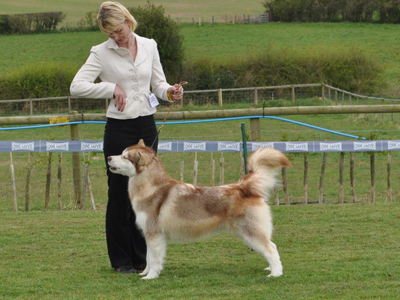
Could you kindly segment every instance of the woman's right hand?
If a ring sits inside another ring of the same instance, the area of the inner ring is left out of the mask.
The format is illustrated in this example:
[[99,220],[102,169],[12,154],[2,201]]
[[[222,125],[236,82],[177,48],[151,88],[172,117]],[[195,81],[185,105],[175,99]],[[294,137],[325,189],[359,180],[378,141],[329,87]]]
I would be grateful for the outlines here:
[[117,107],[118,111],[123,111],[126,105],[127,101],[127,96],[123,90],[117,85],[115,86],[114,95],[114,99],[115,107]]

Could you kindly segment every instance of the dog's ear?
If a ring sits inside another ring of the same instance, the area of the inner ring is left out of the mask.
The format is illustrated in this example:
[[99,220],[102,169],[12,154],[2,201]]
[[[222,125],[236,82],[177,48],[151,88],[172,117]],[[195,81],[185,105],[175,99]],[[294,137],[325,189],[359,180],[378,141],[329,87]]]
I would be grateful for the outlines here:
[[140,146],[145,147],[145,143],[144,143],[143,139],[140,139],[139,143],[137,144]]
[[140,152],[136,152],[136,160],[139,165],[141,162],[141,156]]

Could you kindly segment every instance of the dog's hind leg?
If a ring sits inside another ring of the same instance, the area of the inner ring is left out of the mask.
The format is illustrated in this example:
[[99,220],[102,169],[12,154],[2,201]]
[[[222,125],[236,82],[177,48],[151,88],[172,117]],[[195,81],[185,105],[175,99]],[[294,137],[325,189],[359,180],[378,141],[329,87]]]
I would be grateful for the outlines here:
[[281,262],[279,253],[275,244],[271,240],[270,238],[272,234],[272,222],[269,213],[269,208],[265,206],[265,210],[259,208],[256,210],[248,211],[246,215],[239,221],[235,225],[235,230],[243,239],[246,244],[266,258],[270,265],[267,269],[271,271],[270,276],[277,277],[283,275],[283,268]]
[[147,265],[143,275],[147,275],[141,279],[153,279],[158,277],[161,272],[163,267],[163,263],[166,253],[166,248],[167,244],[165,236],[160,234],[155,235],[147,236],[146,235],[147,251]]
[[270,266],[265,270],[270,270],[272,273],[268,276],[276,277],[280,277],[283,273],[283,269],[280,258],[279,253],[276,246],[268,237],[265,232],[261,229],[254,229],[250,232],[244,233],[239,233],[243,239],[246,244],[256,251],[264,256],[267,260]]
[[[279,252],[278,252],[276,244],[271,241],[270,240],[271,247],[275,248],[274,249],[278,254],[279,256]],[[270,266],[266,268],[264,269],[270,271],[271,271],[271,267]],[[279,258],[280,260],[280,257]]]

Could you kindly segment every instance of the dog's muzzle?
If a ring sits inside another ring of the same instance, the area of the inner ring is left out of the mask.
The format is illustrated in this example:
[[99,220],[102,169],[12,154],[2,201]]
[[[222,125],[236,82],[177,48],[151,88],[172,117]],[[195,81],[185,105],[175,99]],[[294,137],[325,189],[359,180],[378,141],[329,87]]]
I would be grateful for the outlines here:
[[110,168],[108,168],[112,171],[116,171],[118,169],[115,167],[111,166],[112,158],[112,156],[108,156],[107,159],[108,164]]

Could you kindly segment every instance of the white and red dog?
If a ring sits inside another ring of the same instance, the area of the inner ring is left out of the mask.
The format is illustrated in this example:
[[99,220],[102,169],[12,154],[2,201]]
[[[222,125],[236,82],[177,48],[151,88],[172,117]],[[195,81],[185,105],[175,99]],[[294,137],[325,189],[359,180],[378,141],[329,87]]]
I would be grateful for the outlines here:
[[269,263],[270,276],[278,277],[284,273],[276,245],[271,241],[272,229],[272,219],[269,207],[266,203],[270,191],[276,184],[276,175],[281,167],[290,165],[286,156],[278,150],[270,149],[259,149],[248,159],[249,173],[236,183],[215,187],[199,187],[170,178],[153,150],[140,141],[137,145],[125,149],[121,155],[108,157],[108,163],[112,172],[124,175],[129,177],[129,194],[138,226],[143,232],[147,245],[147,265],[144,271],[139,275],[144,275],[143,279],[150,279],[157,278],[162,270],[166,253],[167,241],[176,242],[188,242],[201,239],[222,231],[234,232],[242,238],[246,244],[264,256]]

